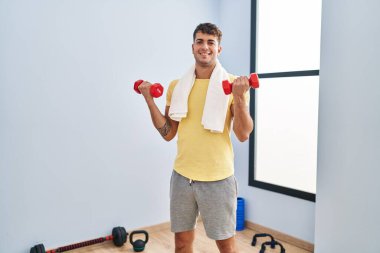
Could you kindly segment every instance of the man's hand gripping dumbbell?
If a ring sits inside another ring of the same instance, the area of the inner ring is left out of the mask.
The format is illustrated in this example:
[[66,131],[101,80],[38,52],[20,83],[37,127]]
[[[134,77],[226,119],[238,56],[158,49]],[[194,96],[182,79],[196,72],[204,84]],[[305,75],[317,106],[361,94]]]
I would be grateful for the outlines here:
[[164,88],[163,87],[161,84],[157,83],[152,84],[146,81],[142,80],[137,80],[134,84],[134,90],[139,94],[143,93],[144,96],[145,92],[149,92],[152,97],[157,98],[161,96],[162,96]]
[[223,89],[225,94],[228,95],[232,93],[233,89],[234,83],[237,84],[236,90],[237,89],[246,89],[249,87],[246,87],[247,81],[250,88],[251,87],[255,89],[259,87],[259,82],[258,75],[255,73],[251,73],[253,74],[250,74],[249,78],[244,76],[243,77],[239,77],[232,83],[229,82],[229,80],[224,80],[222,83]]

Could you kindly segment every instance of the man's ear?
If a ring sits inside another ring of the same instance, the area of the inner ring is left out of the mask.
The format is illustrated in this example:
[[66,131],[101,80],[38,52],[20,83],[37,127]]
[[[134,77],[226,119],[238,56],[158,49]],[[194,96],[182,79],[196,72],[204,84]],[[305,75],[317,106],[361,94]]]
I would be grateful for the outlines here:
[[194,55],[194,42],[192,45],[192,52]]
[[218,49],[218,55],[220,55],[222,51],[222,46],[219,46]]

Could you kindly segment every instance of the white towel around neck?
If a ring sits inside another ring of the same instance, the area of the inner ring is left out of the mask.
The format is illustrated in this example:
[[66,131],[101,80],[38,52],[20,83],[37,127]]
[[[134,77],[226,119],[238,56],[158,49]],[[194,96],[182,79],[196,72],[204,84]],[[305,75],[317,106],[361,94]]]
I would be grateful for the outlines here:
[[[204,128],[212,132],[221,133],[223,132],[228,106],[229,96],[224,94],[221,81],[229,79],[228,74],[218,60],[211,76],[207,92],[202,118],[202,124]],[[188,97],[195,81],[195,66],[192,66],[178,82],[173,91],[169,113],[170,118],[176,121],[181,121],[182,118],[186,118],[188,110]]]

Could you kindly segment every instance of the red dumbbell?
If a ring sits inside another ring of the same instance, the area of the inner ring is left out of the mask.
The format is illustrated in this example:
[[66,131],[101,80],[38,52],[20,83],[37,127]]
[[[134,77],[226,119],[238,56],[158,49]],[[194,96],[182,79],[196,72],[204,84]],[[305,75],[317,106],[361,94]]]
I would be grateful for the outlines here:
[[[158,83],[155,83],[151,85],[150,90],[150,94],[153,96],[151,97],[157,98],[161,96],[162,96],[164,89],[162,85]],[[134,84],[134,89],[138,94],[142,94],[141,93],[138,88],[141,83],[145,81],[143,80],[137,80]]]
[[[258,88],[259,88],[259,82],[258,75],[255,73],[251,73],[249,77],[249,83],[251,87],[255,89]],[[225,94],[228,95],[232,93],[232,82],[231,84],[228,80],[224,80],[222,83],[223,89]]]

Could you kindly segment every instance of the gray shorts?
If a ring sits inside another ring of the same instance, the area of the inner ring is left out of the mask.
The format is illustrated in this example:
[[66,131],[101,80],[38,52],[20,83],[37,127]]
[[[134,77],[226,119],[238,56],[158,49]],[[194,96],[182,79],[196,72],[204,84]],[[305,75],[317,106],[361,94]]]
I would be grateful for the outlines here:
[[235,235],[236,225],[237,188],[237,182],[233,175],[223,180],[207,182],[199,181],[193,181],[173,171],[170,186],[170,206],[171,228],[173,233],[194,230],[199,213],[201,215],[207,236],[214,240],[222,240],[227,239]]

